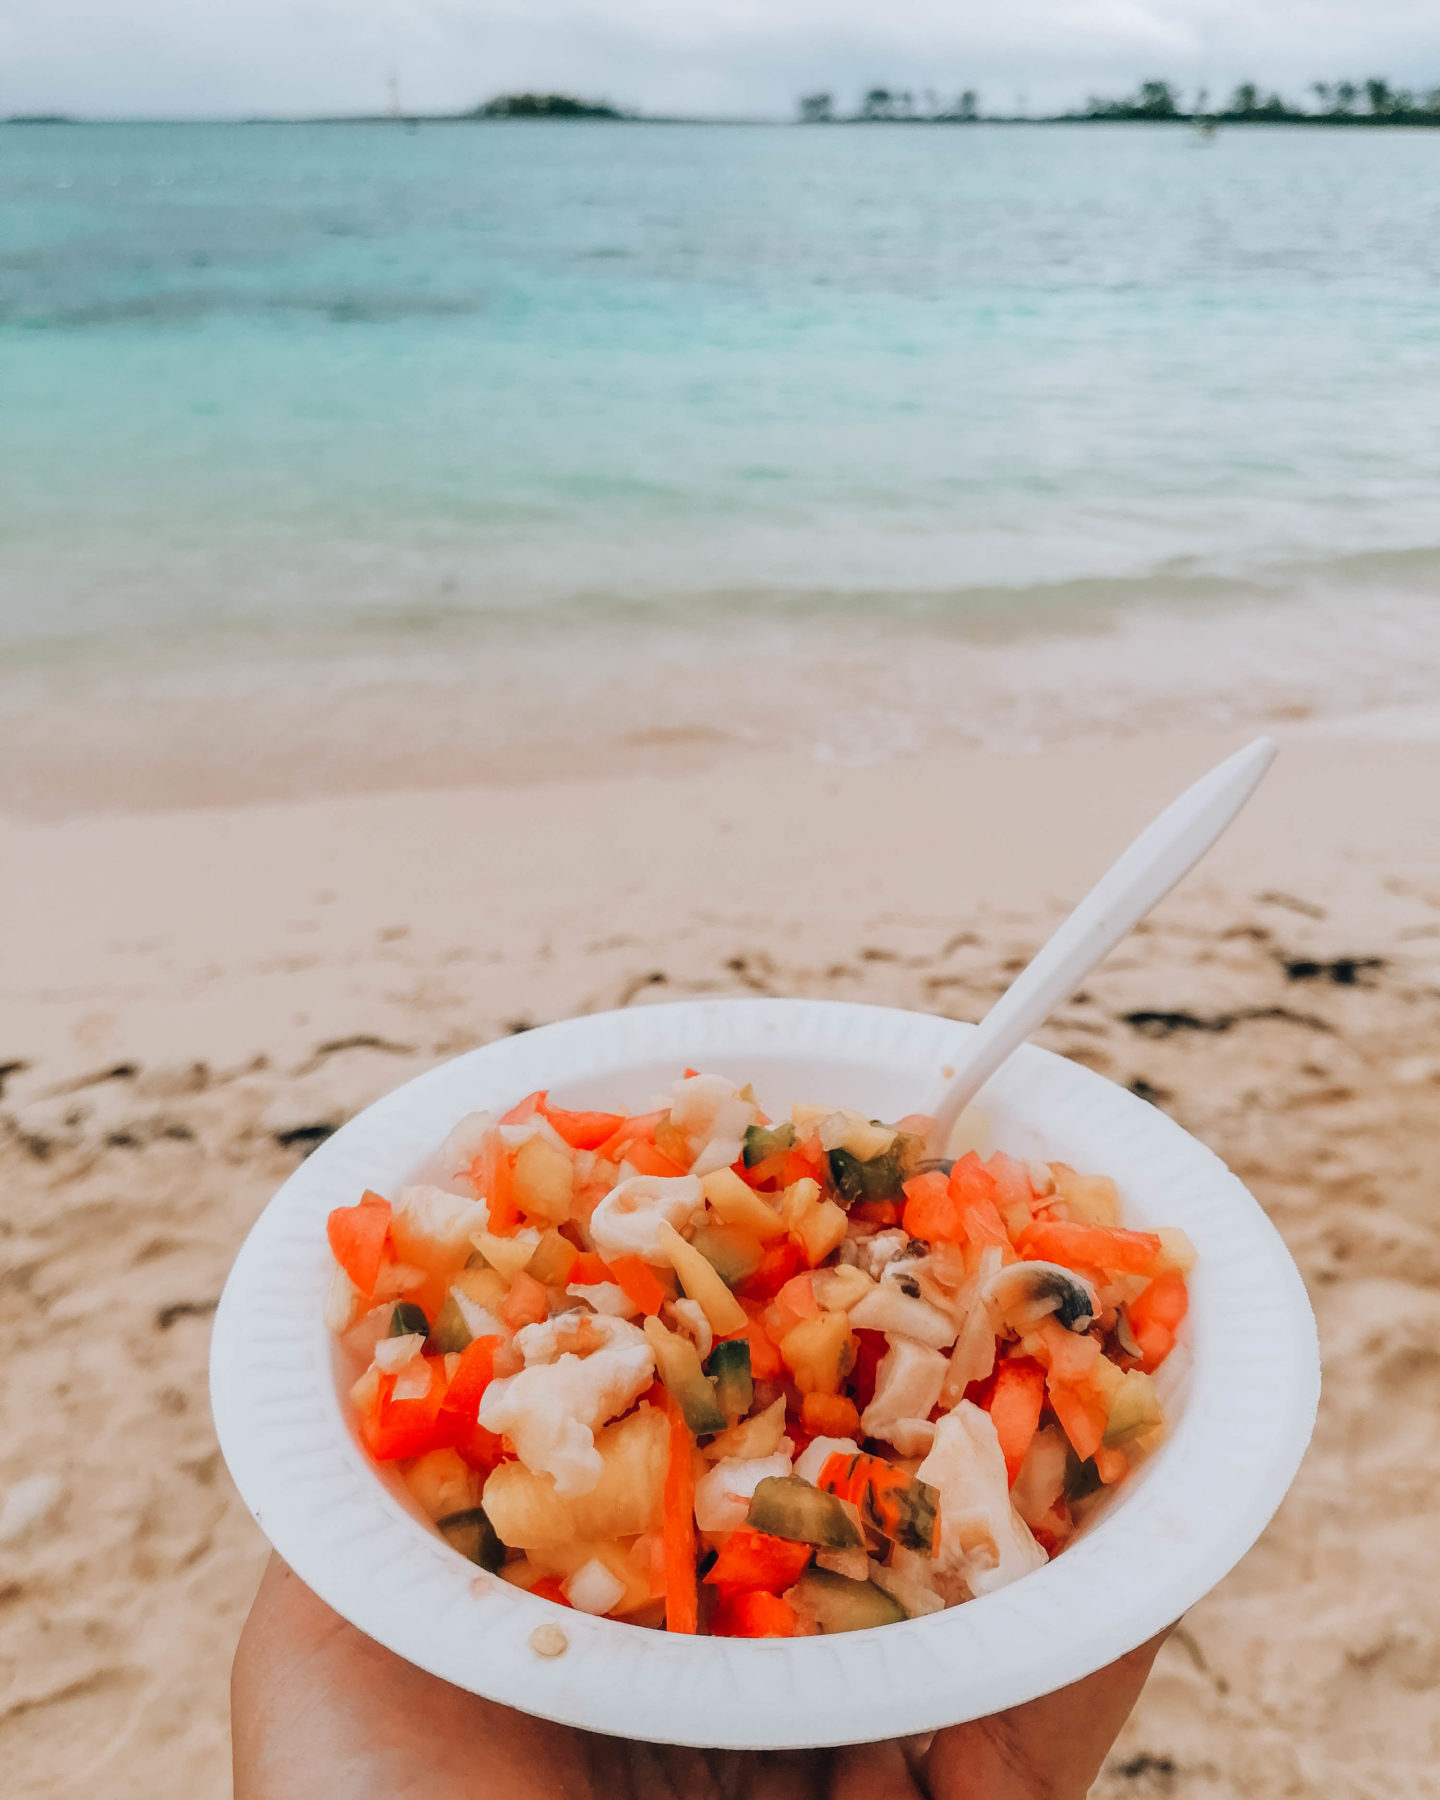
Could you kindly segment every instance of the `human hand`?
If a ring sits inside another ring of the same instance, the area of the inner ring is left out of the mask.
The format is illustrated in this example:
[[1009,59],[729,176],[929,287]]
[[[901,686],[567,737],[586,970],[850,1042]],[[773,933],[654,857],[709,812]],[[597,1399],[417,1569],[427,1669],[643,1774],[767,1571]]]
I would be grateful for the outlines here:
[[456,1689],[395,1656],[336,1615],[272,1555],[239,1642],[231,1678],[235,1800],[1011,1800],[1082,1800],[1138,1696],[1165,1634],[1069,1688],[991,1717],[941,1731],[924,1747],[895,1742],[796,1752],[697,1751],[615,1739],[548,1723]]

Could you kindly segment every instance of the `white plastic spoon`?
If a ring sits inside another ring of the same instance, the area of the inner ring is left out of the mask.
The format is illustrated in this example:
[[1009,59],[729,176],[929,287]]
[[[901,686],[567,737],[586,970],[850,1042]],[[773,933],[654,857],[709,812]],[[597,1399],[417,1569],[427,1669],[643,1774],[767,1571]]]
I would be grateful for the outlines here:
[[1271,738],[1262,736],[1202,777],[1159,815],[1118,859],[993,1006],[968,1041],[937,1107],[927,1145],[930,1156],[943,1156],[958,1117],[992,1075],[1111,950],[1198,862],[1235,818],[1273,761],[1277,747]]

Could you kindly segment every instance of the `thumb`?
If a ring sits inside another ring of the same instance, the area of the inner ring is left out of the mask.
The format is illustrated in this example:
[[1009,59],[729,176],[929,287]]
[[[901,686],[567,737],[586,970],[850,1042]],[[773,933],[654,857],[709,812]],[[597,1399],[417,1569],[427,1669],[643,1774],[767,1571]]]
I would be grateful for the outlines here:
[[1169,1629],[1111,1665],[1073,1685],[1001,1713],[939,1732],[931,1748],[927,1773],[933,1800],[1084,1800],[1123,1724],[1133,1709]]

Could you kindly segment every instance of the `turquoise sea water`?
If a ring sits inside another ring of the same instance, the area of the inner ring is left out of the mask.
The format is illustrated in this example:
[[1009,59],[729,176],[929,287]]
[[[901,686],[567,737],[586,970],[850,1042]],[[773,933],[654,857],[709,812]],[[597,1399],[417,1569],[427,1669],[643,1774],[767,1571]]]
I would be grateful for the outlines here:
[[1398,570],[1434,583],[1440,536],[1440,137],[1236,128],[1205,144],[1186,131],[1130,127],[792,130],[588,124],[430,126],[0,127],[0,641],[15,650],[148,631],[199,639],[214,628],[283,632],[441,619],[875,611],[1022,616],[1104,595],[1244,594],[1252,586]]

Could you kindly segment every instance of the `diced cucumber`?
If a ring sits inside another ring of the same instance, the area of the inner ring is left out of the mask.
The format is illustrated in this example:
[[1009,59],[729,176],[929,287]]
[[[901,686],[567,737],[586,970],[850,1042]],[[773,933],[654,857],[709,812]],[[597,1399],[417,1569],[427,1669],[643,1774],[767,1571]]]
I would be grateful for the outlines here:
[[447,1515],[437,1522],[437,1528],[449,1543],[469,1560],[492,1572],[499,1569],[505,1558],[505,1549],[482,1506]]
[[735,1288],[756,1272],[763,1261],[764,1252],[757,1239],[746,1231],[725,1225],[713,1226],[704,1225],[694,1230],[691,1240],[694,1247],[714,1268],[729,1288]]
[[1063,1493],[1065,1501],[1073,1503],[1083,1500],[1099,1490],[1102,1485],[1101,1479],[1092,1458],[1083,1462],[1069,1449]]
[[753,1403],[753,1387],[749,1340],[743,1338],[720,1342],[715,1346],[706,1365],[706,1372],[713,1381],[716,1401],[729,1422],[734,1422],[748,1414]]
[[813,1619],[822,1634],[845,1632],[902,1622],[908,1615],[898,1601],[871,1581],[858,1581],[811,1566],[788,1595],[801,1616]]
[[862,1547],[862,1533],[845,1504],[833,1494],[825,1493],[797,1476],[767,1477],[759,1482],[750,1501],[747,1524],[771,1535],[825,1549],[842,1550]]
[[880,1155],[863,1162],[849,1150],[838,1148],[828,1152],[830,1180],[842,1205],[846,1207],[870,1201],[897,1200],[903,1197],[903,1183],[913,1172],[923,1153],[923,1140],[909,1134],[898,1133],[889,1148]]
[[697,1437],[725,1430],[728,1422],[718,1403],[715,1391],[702,1368],[695,1345],[690,1339],[675,1333],[658,1332],[646,1332],[656,1358],[657,1371],[668,1392],[680,1407],[689,1430]]
[[454,1294],[450,1292],[442,1306],[430,1331],[429,1347],[436,1355],[462,1351],[472,1342],[472,1334]]
[[1151,1377],[1139,1370],[1132,1370],[1127,1372],[1111,1397],[1103,1442],[1107,1448],[1117,1448],[1148,1432],[1161,1423],[1161,1412]]
[[784,1122],[771,1128],[748,1126],[744,1140],[743,1157],[746,1168],[752,1168],[778,1152],[794,1148],[797,1140],[795,1126],[789,1122]]
[[414,1302],[402,1301],[396,1303],[393,1309],[387,1335],[391,1337],[399,1337],[416,1333],[427,1335],[430,1329],[430,1323],[423,1309]]

